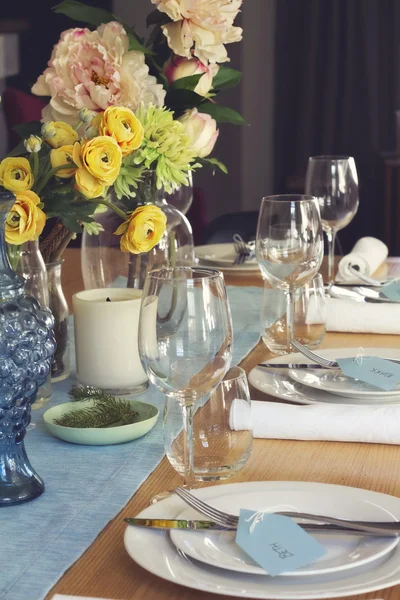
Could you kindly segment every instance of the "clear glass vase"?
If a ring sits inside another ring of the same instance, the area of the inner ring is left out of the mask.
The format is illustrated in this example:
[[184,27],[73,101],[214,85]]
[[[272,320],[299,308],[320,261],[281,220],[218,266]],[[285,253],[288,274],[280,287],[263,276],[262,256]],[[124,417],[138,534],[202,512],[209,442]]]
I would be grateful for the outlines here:
[[44,492],[44,483],[32,467],[27,456],[24,444],[25,433],[31,417],[31,405],[34,401],[39,386],[44,383],[49,371],[55,344],[52,332],[53,318],[50,312],[42,308],[34,297],[25,294],[24,288],[25,282],[11,267],[8,259],[4,235],[5,219],[15,200],[15,196],[8,192],[0,192],[0,392],[0,506],[10,505],[31,500]]
[[[108,287],[133,287],[142,289],[147,271],[153,268],[164,266],[190,266],[194,264],[194,244],[191,226],[185,215],[167,201],[167,197],[163,189],[157,190],[155,172],[151,171],[146,174],[138,188],[136,198],[127,198],[119,201],[112,196],[111,201],[127,211],[133,211],[138,205],[149,204],[155,204],[163,210],[167,217],[167,230],[157,246],[149,252],[136,255],[121,252],[119,247],[120,237],[113,234],[122,221],[112,210],[96,215],[96,219],[105,229],[96,236],[83,233],[81,258],[82,264],[82,271],[85,289],[94,289]],[[187,197],[191,198],[193,188],[189,186]]]
[[[42,308],[49,308],[49,302],[48,282],[46,266],[39,248],[39,240],[25,242],[19,249],[15,271],[25,279],[25,292],[34,297],[39,303]],[[39,409],[51,400],[51,373],[49,373],[44,384],[40,386],[37,393],[36,400],[32,406],[32,410]]]
[[68,305],[63,292],[61,279],[62,267],[63,261],[46,264],[48,281],[49,301],[49,306],[54,318],[54,334],[57,346],[52,360],[51,369],[51,378],[52,382],[57,382],[66,379],[70,373],[70,344],[68,324],[68,320],[69,314]]

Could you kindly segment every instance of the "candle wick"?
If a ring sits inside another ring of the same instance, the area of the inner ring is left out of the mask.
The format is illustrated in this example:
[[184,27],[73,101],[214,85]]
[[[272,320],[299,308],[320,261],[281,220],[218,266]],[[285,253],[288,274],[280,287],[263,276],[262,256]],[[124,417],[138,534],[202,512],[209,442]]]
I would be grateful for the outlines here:
[[108,296],[106,299],[106,302],[111,302],[111,300]]

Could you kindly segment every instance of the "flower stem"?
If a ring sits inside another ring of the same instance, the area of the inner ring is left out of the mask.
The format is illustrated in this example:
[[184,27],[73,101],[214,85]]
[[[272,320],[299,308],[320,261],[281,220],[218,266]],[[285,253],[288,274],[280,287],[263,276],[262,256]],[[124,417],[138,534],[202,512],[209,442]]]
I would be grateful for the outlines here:
[[42,180],[40,184],[36,187],[35,191],[38,196],[40,196],[40,194],[51,178],[52,176],[56,174],[59,170],[67,168],[71,169],[71,164],[65,164],[54,168],[50,170],[47,174]]
[[117,206],[110,202],[106,200],[101,200],[97,198],[93,200],[98,204],[104,205],[112,210],[121,217],[124,221],[128,218],[126,212],[119,208]]

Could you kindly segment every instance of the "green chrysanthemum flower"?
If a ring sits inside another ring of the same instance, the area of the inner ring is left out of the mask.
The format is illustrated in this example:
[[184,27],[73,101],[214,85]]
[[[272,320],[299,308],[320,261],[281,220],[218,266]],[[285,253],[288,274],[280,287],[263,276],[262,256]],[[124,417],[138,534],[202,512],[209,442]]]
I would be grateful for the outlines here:
[[139,182],[142,180],[142,175],[144,170],[144,166],[135,166],[133,153],[122,158],[122,162],[119,175],[117,179],[114,183],[114,188],[117,198],[120,199],[124,197],[135,197]]
[[188,176],[189,172],[200,165],[193,164],[195,156],[190,147],[190,141],[184,130],[184,126],[178,121],[173,119],[173,114],[170,110],[150,105],[146,108],[142,107],[137,111],[136,115],[144,127],[144,139],[139,149],[133,153],[133,162],[137,165],[141,165],[148,169],[155,169],[158,189],[164,188],[167,193],[172,193],[179,185],[189,185]]

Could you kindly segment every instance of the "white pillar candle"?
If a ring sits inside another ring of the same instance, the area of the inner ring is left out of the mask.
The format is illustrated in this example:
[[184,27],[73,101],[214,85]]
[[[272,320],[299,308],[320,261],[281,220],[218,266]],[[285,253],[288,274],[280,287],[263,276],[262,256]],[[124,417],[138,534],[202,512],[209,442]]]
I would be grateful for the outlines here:
[[138,328],[142,291],[128,288],[107,288],[82,291],[75,294],[72,298],[74,317],[77,379],[81,384],[93,386],[103,389],[118,392],[138,391],[146,385],[147,378],[140,361],[138,349]]

